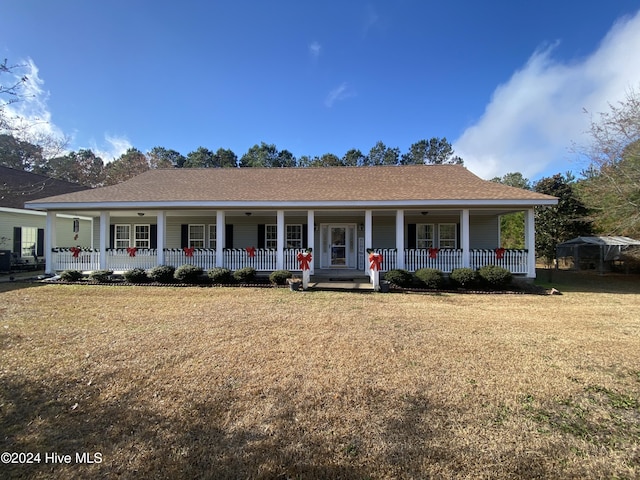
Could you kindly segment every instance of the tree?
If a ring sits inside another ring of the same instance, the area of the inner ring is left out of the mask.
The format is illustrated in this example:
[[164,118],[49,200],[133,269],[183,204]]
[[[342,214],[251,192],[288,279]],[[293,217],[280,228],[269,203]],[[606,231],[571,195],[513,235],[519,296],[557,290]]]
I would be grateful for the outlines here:
[[134,148],[129,148],[126,152],[117,159],[112,162],[107,164],[105,168],[105,185],[113,185],[123,182],[134,176],[149,170],[149,164],[145,155],[140,151]]
[[381,165],[397,165],[399,161],[400,152],[398,148],[393,148],[387,147],[382,141],[378,141],[374,147],[370,151],[368,157],[368,165],[374,166]]
[[46,165],[46,169],[43,173],[52,177],[87,186],[94,187],[103,186],[105,179],[105,167],[102,159],[94,154],[94,152],[88,149],[82,149],[77,152],[71,152],[66,155],[54,158],[49,160]]
[[188,153],[185,161],[182,168],[206,168],[215,166],[214,163],[214,153],[208,149],[201,146],[196,150]]
[[261,144],[252,146],[240,159],[240,167],[296,167],[296,160],[292,153],[286,150],[279,152],[275,145],[261,142]]
[[534,187],[536,192],[558,197],[558,205],[550,207],[537,207],[535,212],[536,234],[536,250],[550,264],[555,257],[556,248],[557,244],[571,239],[578,236],[587,236],[592,234],[593,228],[589,219],[588,210],[578,197],[573,188],[575,179],[571,173],[565,175],[559,174],[539,180]]
[[366,156],[358,149],[351,149],[343,156],[342,160],[342,164],[346,166],[361,166],[367,164],[368,160]]
[[463,161],[460,157],[454,155],[454,151],[452,146],[445,137],[441,138],[434,137],[429,140],[421,140],[411,145],[410,150],[406,154],[402,155],[401,162],[404,165],[439,164],[455,164],[462,165]]
[[228,168],[237,167],[238,159],[236,154],[232,150],[228,149],[219,148],[216,152],[214,156],[215,160],[214,161],[215,166],[218,167]]
[[301,157],[300,161],[299,166],[304,167],[329,167],[342,166],[342,160],[334,154],[327,153],[319,157],[315,157],[311,158],[307,156]]
[[163,147],[157,146],[151,149],[147,154],[147,157],[151,168],[169,168],[173,167],[182,168],[186,159],[183,155],[176,151],[171,149],[167,149]]
[[585,177],[579,184],[578,190],[582,200],[592,211],[592,217],[598,231],[606,234],[636,237],[640,235],[640,93],[631,89],[624,101],[610,107],[609,112],[601,113],[596,121],[592,121],[590,131],[592,142],[590,146],[582,149],[579,153],[589,159],[590,163],[588,169],[582,173]]
[[38,165],[42,164],[42,148],[29,142],[20,140],[11,135],[5,134],[0,134],[0,165],[9,167],[20,170],[31,171]]
[[[0,65],[0,132],[11,132],[17,129],[14,117],[7,113],[7,107],[12,104],[21,101],[24,96],[23,89],[29,78],[18,71],[24,67],[24,65],[8,65],[8,60],[5,59]],[[13,77],[6,80],[7,77]]]

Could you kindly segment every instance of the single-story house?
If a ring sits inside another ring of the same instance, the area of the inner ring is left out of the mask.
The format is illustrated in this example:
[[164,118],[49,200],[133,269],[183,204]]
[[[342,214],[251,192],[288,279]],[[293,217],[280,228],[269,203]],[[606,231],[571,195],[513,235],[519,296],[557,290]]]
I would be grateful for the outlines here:
[[612,270],[613,264],[622,260],[624,253],[633,251],[640,251],[640,240],[633,239],[629,237],[621,236],[580,236],[557,245],[556,250],[556,256],[558,259],[571,260],[573,269],[597,269],[601,272]]
[[[372,249],[383,255],[382,271],[400,267],[412,271],[427,267],[449,272],[458,267],[478,268],[486,264],[498,264],[523,277],[535,278],[534,207],[557,204],[555,197],[483,180],[462,166],[454,165],[305,168],[257,168],[159,169],[147,171],[121,184],[30,201],[26,208],[47,212],[46,246],[47,268],[52,272],[72,268],[86,271],[100,269],[119,271],[165,265],[197,264],[203,268],[224,267],[234,270],[248,265],[266,273],[277,269],[299,270],[297,253],[312,248],[311,274],[370,271],[367,250]],[[93,217],[95,249],[81,249],[61,236],[57,214]],[[500,248],[500,215],[525,211],[525,250],[507,250]]]
[[[43,264],[45,256],[44,236],[47,213],[23,207],[26,202],[55,195],[81,191],[89,188],[77,184],[0,165],[0,253],[0,271],[7,271],[13,268],[34,268]],[[60,230],[59,241],[69,244],[76,244],[91,247],[92,218],[60,212],[57,221]]]

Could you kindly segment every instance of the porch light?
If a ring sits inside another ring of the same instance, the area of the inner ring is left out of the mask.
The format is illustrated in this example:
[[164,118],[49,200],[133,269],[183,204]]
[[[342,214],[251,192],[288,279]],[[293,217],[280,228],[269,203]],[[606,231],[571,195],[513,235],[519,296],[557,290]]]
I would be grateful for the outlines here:
[[253,214],[250,212],[245,212],[246,217],[247,216],[251,216]]
[[421,215],[426,216],[428,213],[428,211],[423,211],[422,210]]
[[359,224],[358,226],[358,230],[361,232],[364,231],[364,224]]
[[138,212],[137,215],[141,217],[145,215],[143,212]]

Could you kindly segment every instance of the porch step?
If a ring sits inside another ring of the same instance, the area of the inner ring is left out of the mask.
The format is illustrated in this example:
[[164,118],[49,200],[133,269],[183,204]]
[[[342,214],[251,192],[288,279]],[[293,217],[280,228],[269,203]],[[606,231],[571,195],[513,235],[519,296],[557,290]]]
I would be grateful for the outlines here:
[[369,277],[361,275],[346,275],[342,271],[338,276],[332,273],[328,275],[315,275],[310,278],[309,288],[313,290],[334,291],[373,291],[373,286],[370,281]]

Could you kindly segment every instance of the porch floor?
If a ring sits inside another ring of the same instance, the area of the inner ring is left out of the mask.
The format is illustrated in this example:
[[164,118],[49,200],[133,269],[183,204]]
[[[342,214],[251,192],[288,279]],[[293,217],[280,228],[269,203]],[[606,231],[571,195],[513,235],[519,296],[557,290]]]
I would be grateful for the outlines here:
[[370,279],[359,270],[349,269],[323,269],[321,270],[316,270],[315,274],[310,277],[309,290],[339,291],[374,291]]

